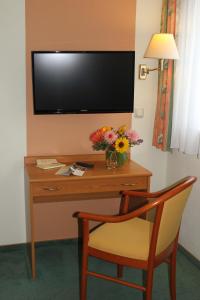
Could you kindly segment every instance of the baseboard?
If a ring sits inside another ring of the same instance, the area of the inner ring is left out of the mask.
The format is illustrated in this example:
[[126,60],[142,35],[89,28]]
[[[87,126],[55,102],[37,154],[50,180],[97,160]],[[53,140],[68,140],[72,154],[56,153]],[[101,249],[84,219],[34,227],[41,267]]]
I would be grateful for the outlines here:
[[[72,238],[70,239],[53,240],[47,241],[42,241],[36,242],[36,248],[55,244],[63,244],[65,245],[70,244],[74,244],[78,242],[78,238]],[[8,251],[8,252],[13,251],[19,250],[23,251],[26,249],[27,245],[27,243],[20,243],[22,244],[18,244],[6,245],[0,246],[0,252],[2,253]],[[196,266],[200,269],[200,261],[195,257],[181,245],[179,243],[178,248],[178,250],[186,256],[190,262]]]
[[42,241],[36,242],[36,248],[39,247],[51,245],[58,244],[62,245],[61,244],[67,245],[68,244],[73,244],[78,242],[78,238],[71,238],[69,239],[64,239],[56,240]]
[[178,250],[186,256],[190,262],[200,269],[200,261],[195,257],[187,250],[181,245],[179,243],[178,248]]
[[[65,245],[69,244],[73,244],[78,242],[78,238],[73,238],[69,239],[54,240],[44,241],[40,241],[35,243],[37,249],[37,247],[40,247],[49,245],[58,244],[65,244]],[[18,244],[4,245],[0,246],[0,252],[12,251],[19,250],[25,250],[28,244],[29,243],[20,243]]]

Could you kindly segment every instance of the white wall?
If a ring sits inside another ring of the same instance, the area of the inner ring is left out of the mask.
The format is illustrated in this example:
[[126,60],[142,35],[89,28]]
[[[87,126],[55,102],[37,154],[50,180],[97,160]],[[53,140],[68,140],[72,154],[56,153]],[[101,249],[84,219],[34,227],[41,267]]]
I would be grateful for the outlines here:
[[12,1],[14,0],[1,0],[0,7],[0,35],[1,39],[0,56],[0,141],[0,157],[1,161],[0,170],[0,245],[20,243],[25,241],[25,221],[23,171],[23,158],[25,154],[26,140],[25,131],[26,125],[25,118],[26,114],[25,93],[25,29],[24,0]]
[[[181,245],[191,253],[200,261],[200,195],[200,184],[198,179],[193,188],[192,193],[190,197],[183,215],[179,241]],[[193,156],[186,155],[175,151],[172,155],[172,153],[168,153],[167,175],[167,180],[169,184],[179,179],[189,175],[198,176],[196,177],[200,178],[200,161],[197,157]]]
[[134,147],[132,154],[133,159],[139,162],[147,168],[152,171],[153,175],[151,181],[151,190],[156,190],[165,186],[166,182],[166,176],[167,154],[159,150],[152,146],[152,142],[154,121],[157,96],[157,90],[158,72],[156,71],[150,73],[146,80],[138,80],[138,70],[139,64],[146,64],[153,67],[157,66],[158,61],[156,60],[144,59],[143,56],[149,41],[153,33],[160,31],[160,24],[162,0],[155,0],[151,1],[143,0],[138,0],[136,10],[136,64],[135,72],[136,70],[135,79],[135,109],[140,108],[144,108],[144,118],[139,118],[133,117],[133,127],[139,132],[140,136],[144,139],[144,143],[142,145]]

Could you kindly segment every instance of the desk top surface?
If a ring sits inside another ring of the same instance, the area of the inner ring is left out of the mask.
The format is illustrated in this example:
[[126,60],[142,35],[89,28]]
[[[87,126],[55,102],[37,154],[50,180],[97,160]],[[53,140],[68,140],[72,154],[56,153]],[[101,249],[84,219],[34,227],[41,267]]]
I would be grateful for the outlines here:
[[[152,175],[151,172],[135,162],[130,160],[126,162],[124,166],[114,169],[110,170],[106,168],[104,155],[98,154],[91,154],[87,155],[74,155],[52,156],[29,156],[25,157],[25,166],[29,180],[29,182],[57,181],[84,180],[90,179],[111,178],[124,177],[143,176],[148,177]],[[94,167],[85,171],[84,175],[80,177],[78,176],[65,176],[55,175],[58,169],[58,168],[54,169],[44,170],[36,167],[36,159],[40,159],[43,158],[56,158],[60,162],[64,162],[67,166],[77,161],[93,162]]]

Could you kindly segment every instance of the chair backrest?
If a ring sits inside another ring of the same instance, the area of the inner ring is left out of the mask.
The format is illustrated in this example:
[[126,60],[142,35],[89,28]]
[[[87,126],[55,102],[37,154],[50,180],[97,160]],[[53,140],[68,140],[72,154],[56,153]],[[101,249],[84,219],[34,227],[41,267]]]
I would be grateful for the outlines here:
[[192,185],[189,186],[178,193],[169,198],[167,201],[165,201],[162,213],[158,234],[156,250],[156,255],[160,254],[163,250],[165,250],[175,239],[179,230],[180,225],[182,216],[187,200],[192,189]]

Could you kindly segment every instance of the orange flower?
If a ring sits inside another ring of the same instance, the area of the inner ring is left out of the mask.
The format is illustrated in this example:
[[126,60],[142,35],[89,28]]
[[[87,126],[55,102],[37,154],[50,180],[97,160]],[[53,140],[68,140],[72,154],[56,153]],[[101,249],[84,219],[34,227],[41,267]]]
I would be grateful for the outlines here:
[[105,126],[99,129],[104,133],[113,129],[112,128],[111,126]]
[[97,130],[90,135],[90,140],[94,143],[101,142],[104,138],[104,137],[103,133],[101,129],[99,129]]

